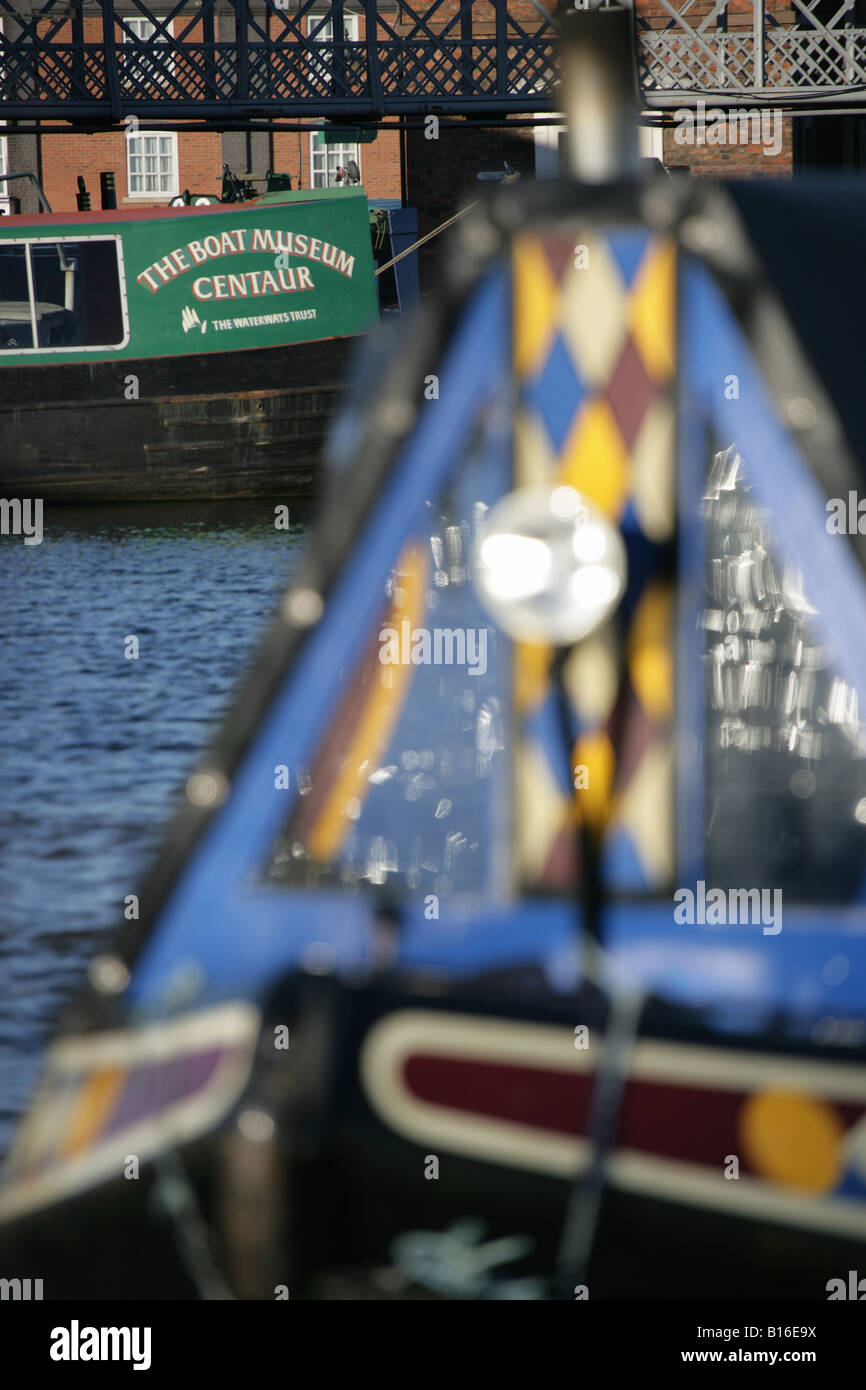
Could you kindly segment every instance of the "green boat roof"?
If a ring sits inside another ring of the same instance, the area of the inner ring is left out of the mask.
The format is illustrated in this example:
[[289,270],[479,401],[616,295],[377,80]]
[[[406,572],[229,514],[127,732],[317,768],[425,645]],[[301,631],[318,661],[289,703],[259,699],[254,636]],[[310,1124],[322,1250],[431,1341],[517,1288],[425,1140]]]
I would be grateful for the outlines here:
[[362,197],[366,200],[367,196],[363,185],[351,185],[346,187],[279,191],[261,195],[254,201],[259,204],[264,203],[268,204],[316,201],[328,201],[338,198]]
[[233,216],[258,209],[272,210],[279,206],[302,206],[307,204],[353,202],[360,199],[367,203],[367,196],[362,184],[343,188],[308,189],[272,192],[248,201],[229,203],[214,203],[206,205],[144,206],[127,205],[114,209],[94,209],[85,212],[71,211],[16,215],[0,218],[0,239],[13,239],[41,234],[59,226],[83,229],[90,225],[102,227],[104,223],[157,222],[200,216]]

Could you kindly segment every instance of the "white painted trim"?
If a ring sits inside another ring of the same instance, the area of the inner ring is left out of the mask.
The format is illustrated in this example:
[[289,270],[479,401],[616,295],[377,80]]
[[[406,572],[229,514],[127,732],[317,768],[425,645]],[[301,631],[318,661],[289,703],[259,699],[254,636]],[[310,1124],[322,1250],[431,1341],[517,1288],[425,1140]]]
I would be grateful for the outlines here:
[[35,328],[35,300],[29,249],[31,245],[101,241],[113,242],[116,249],[123,330],[123,339],[115,344],[78,345],[55,347],[36,346],[28,348],[0,349],[0,367],[13,355],[87,353],[113,351],[121,351],[127,347],[130,341],[130,323],[126,288],[125,267],[122,240],[118,235],[78,235],[74,233],[67,236],[57,233],[45,236],[0,238],[0,245],[25,245],[31,313],[32,335],[35,343],[37,335]]
[[[571,1180],[588,1165],[590,1151],[588,1140],[418,1099],[407,1087],[403,1068],[410,1054],[480,1060],[582,1074],[595,1069],[595,1048],[575,1049],[573,1033],[566,1027],[407,1008],[387,1015],[372,1027],[363,1044],[359,1067],[362,1085],[372,1109],[386,1125],[413,1143],[440,1148],[501,1167],[533,1171]],[[733,1182],[702,1165],[620,1148],[610,1158],[610,1178],[615,1186],[676,1203],[729,1212],[734,1216],[866,1237],[866,1203],[831,1193],[802,1193],[774,1182],[746,1175]],[[628,1076],[737,1092],[770,1089],[866,1103],[866,1072],[823,1061],[646,1040],[636,1044]]]

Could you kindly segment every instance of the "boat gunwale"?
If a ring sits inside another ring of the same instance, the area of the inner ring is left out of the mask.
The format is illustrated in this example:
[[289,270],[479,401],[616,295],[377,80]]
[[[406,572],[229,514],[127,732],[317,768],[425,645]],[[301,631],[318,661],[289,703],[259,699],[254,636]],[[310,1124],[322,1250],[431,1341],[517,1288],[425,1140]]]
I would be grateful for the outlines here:
[[35,227],[64,225],[77,226],[88,223],[152,221],[170,220],[188,215],[229,215],[267,208],[271,210],[281,206],[289,207],[361,196],[368,201],[362,185],[343,189],[318,189],[287,191],[283,194],[272,194],[242,202],[170,207],[166,205],[151,205],[133,208],[93,209],[86,211],[16,214],[0,219],[0,240],[15,239],[14,229],[27,226]]

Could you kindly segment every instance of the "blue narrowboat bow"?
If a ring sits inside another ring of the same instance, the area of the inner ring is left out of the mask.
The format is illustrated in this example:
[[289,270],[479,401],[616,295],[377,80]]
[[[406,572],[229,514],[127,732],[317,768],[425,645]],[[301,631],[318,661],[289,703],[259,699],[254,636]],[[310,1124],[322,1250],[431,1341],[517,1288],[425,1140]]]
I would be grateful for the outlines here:
[[[866,420],[854,349],[864,290],[857,279],[866,197],[852,184],[730,185],[567,180],[501,188],[460,225],[443,260],[441,294],[427,300],[333,439],[331,493],[307,559],[217,740],[187,784],[184,803],[140,900],[142,913],[100,957],[47,1060],[44,1081],[11,1155],[1,1196],[3,1268],[39,1269],[47,1297],[448,1298],[834,1298],[863,1260],[866,1237],[866,584],[857,514]],[[797,273],[805,246],[821,277]]]

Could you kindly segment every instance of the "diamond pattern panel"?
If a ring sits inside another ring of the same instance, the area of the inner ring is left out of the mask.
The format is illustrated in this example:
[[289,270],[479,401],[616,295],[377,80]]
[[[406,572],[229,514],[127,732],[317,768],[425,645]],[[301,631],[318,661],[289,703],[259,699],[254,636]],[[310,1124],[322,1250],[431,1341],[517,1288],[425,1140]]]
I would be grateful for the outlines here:
[[[565,778],[548,649],[520,647],[516,664],[518,739],[517,861],[528,883],[545,888],[564,888],[578,873],[575,818],[604,826],[603,864],[611,887],[625,889],[661,887],[672,869],[672,714],[671,595],[661,569],[673,529],[675,326],[675,252],[670,242],[641,231],[617,231],[605,236],[577,226],[565,232],[517,237],[513,254],[513,354],[517,403],[514,437],[516,485],[572,485],[620,523],[629,553],[630,584],[618,617],[570,655],[565,674],[573,725],[572,767],[582,770],[573,790]],[[615,623],[625,625],[622,670],[616,658]]]

